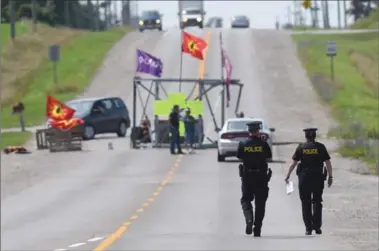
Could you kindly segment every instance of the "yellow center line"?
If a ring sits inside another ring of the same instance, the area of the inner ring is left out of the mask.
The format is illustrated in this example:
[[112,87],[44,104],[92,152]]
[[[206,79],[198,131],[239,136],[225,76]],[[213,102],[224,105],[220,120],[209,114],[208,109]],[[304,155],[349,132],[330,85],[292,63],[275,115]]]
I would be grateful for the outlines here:
[[[112,234],[100,243],[93,251],[103,251],[112,245],[115,241],[121,237],[121,236],[128,228],[132,224],[131,220],[126,222],[122,223],[120,227]],[[155,197],[159,195],[160,191],[162,191],[164,187],[172,178],[180,164],[184,155],[179,155],[176,160],[172,167],[165,178],[156,189],[158,190],[154,192],[152,196],[147,199],[148,202],[142,204],[143,207],[147,207],[155,200]],[[198,79],[203,79],[205,74],[205,69],[207,53],[210,43],[211,36],[211,32],[208,30],[205,40],[209,46],[203,51],[204,60],[200,61],[198,73]],[[195,99],[199,94],[199,86],[200,85],[196,84],[194,92]],[[138,215],[133,215],[128,219],[132,220],[136,220],[138,217]],[[141,213],[145,211],[144,208],[140,208],[136,210],[137,213]]]
[[100,243],[100,245],[95,248],[94,251],[102,251],[106,249],[108,247],[114,242],[121,237],[121,235],[125,232],[128,227],[126,226],[121,226],[109,237],[107,239]]
[[[198,79],[203,79],[205,74],[206,62],[208,49],[210,45],[211,36],[211,32],[209,30],[205,38],[205,42],[206,41],[208,45],[203,52],[203,54],[204,60],[200,61],[198,73]],[[194,94],[194,98],[197,98],[199,95],[199,84],[196,84],[195,87]]]
[[133,215],[129,218],[132,220],[134,220],[138,218],[138,216],[137,215]]

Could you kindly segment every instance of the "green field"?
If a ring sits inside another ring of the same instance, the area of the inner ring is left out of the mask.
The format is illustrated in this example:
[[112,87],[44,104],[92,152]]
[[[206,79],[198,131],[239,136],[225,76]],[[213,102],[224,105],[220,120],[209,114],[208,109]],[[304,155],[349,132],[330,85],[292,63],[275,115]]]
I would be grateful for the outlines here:
[[[2,47],[10,38],[10,25],[8,24],[1,24],[1,41]],[[25,24],[17,24],[16,27],[16,39],[18,35],[22,35],[24,33],[28,30],[28,26]]]
[[4,132],[0,134],[0,148],[2,151],[5,147],[12,146],[23,146],[23,145],[27,140],[31,138],[32,134],[31,132]]
[[[295,35],[294,38],[298,45],[298,54],[302,62],[303,66],[306,70],[315,90],[316,90],[323,101],[332,107],[332,111],[340,123],[340,127],[330,132],[331,134],[345,139],[346,143],[341,148],[341,153],[345,155],[359,158],[363,158],[374,162],[378,160],[379,120],[379,113],[378,92],[379,88],[378,77],[378,60],[379,50],[377,33],[327,35]],[[330,60],[325,54],[327,41],[336,41],[337,45],[338,54],[335,58],[334,63],[335,80],[331,81],[331,76]]]
[[[17,92],[17,99],[14,97],[14,102],[20,100],[24,103],[26,108],[24,114],[26,126],[39,125],[45,120],[45,102],[47,93],[52,93],[58,99],[64,101],[68,100],[76,96],[84,90],[98,69],[107,53],[117,41],[121,39],[130,29],[124,28],[116,28],[111,30],[100,32],[87,32],[81,31],[67,39],[62,46],[61,55],[61,59],[58,65],[58,76],[59,88],[54,88],[52,69],[52,65],[45,56],[38,67],[26,75],[26,79]],[[11,103],[3,103],[2,112],[2,128],[19,127],[19,122],[17,116],[11,116]],[[47,48],[40,52],[47,54]]]

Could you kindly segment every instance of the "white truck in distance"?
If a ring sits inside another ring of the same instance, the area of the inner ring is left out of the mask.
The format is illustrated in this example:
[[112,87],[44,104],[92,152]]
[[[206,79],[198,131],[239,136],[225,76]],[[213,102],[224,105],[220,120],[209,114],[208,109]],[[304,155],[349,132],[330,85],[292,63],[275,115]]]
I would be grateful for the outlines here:
[[205,14],[204,7],[204,1],[178,1],[178,7],[179,13],[178,11],[180,29],[183,29],[187,27],[196,26],[202,29],[203,27],[204,17],[206,13]]

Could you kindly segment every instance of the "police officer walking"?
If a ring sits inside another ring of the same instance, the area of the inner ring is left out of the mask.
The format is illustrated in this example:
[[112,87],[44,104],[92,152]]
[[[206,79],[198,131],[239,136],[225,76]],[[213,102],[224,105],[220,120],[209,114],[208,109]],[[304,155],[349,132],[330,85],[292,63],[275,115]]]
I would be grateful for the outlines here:
[[[302,205],[302,214],[306,230],[305,235],[311,235],[314,229],[316,234],[322,234],[321,225],[322,227],[322,198],[324,187],[324,182],[328,174],[328,184],[329,188],[333,184],[332,167],[329,154],[324,144],[315,141],[317,128],[308,128],[303,130],[305,132],[306,142],[299,144],[292,158],[293,162],[290,167],[286,179],[285,180],[287,183],[293,170],[296,166],[298,164],[296,172],[298,176],[299,184],[299,193]],[[326,165],[327,173],[324,167],[324,161]]]
[[[262,225],[265,213],[266,202],[268,198],[269,190],[268,183],[271,178],[272,172],[268,167],[267,161],[272,158],[272,153],[268,144],[260,138],[260,132],[261,122],[254,122],[247,124],[250,133],[250,137],[248,140],[240,142],[238,148],[237,157],[244,163],[239,166],[239,170],[242,183],[241,189],[242,191],[242,197],[240,201],[246,222],[246,226],[245,233],[250,236],[254,230],[254,237],[260,237]],[[251,202],[255,199],[255,214],[254,214]]]

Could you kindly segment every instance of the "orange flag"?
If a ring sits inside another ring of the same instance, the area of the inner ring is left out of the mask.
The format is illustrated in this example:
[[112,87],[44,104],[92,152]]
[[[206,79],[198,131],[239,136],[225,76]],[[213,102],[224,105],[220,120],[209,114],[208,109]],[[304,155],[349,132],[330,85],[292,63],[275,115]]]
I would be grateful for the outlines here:
[[203,60],[203,50],[208,46],[205,40],[202,39],[198,37],[192,35],[186,32],[183,32],[182,51],[182,52],[187,53],[196,58],[200,60]]
[[72,118],[68,120],[52,121],[50,123],[51,126],[57,129],[64,130],[69,130],[80,124],[81,125],[85,124],[84,123],[84,121],[80,119],[76,118]]
[[67,120],[72,118],[75,112],[75,110],[69,107],[68,106],[52,97],[53,96],[48,95],[47,97],[46,112],[47,117],[53,120],[58,120],[56,121],[63,120]]

